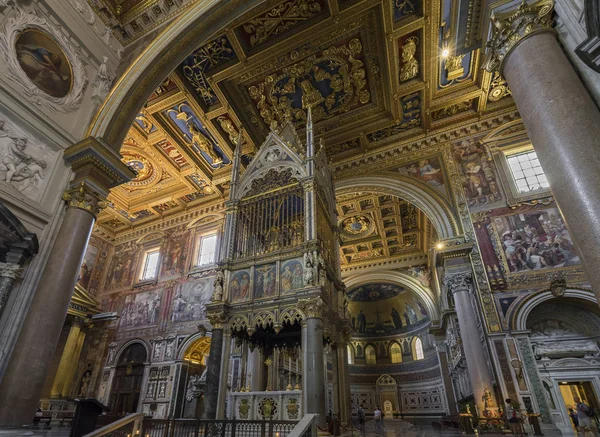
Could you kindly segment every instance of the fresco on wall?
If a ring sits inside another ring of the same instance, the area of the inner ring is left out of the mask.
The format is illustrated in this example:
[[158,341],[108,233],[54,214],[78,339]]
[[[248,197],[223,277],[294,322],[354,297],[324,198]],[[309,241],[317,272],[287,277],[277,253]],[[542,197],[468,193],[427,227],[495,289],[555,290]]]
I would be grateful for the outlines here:
[[116,246],[108,273],[106,283],[106,289],[113,289],[130,285],[136,268],[135,261],[137,250],[137,245],[132,240],[131,242]]
[[250,286],[250,274],[249,270],[242,270],[236,272],[232,274],[229,285],[229,294],[231,302],[242,302],[250,299],[250,295],[251,291]]
[[274,297],[276,293],[276,267],[275,263],[255,267],[254,284],[254,298],[257,299]]
[[446,195],[444,176],[439,156],[433,156],[425,159],[421,159],[407,164],[402,167],[398,168],[398,172],[404,175],[414,177],[426,183],[438,191],[442,194]]
[[168,236],[166,248],[164,252],[161,275],[165,275],[170,276],[179,274],[183,272],[185,268],[185,263],[188,251],[188,244],[190,232],[189,229],[184,228],[175,230]]
[[515,273],[554,268],[566,267],[580,264],[579,257],[576,252],[570,235],[562,218],[557,208],[549,208],[507,215],[492,218],[491,229],[494,237],[492,241],[499,256],[504,261],[506,272]]
[[88,244],[82,263],[80,267],[77,281],[80,286],[87,290],[90,283],[91,278],[98,256],[99,248],[91,244]]
[[468,202],[470,207],[489,204],[500,201],[502,199],[492,160],[488,156],[484,148],[474,140],[465,140],[455,147],[454,152],[456,159],[460,166],[462,182]]
[[408,330],[429,320],[428,314],[425,307],[414,294],[399,285],[382,283],[369,283],[350,289],[347,294],[349,302],[349,310],[352,327],[355,335],[362,336],[385,335],[394,334]]
[[164,291],[163,289],[156,289],[126,296],[121,314],[120,325],[122,329],[129,329],[147,327],[153,326],[158,324],[160,317],[162,298]]
[[280,272],[280,285],[282,294],[290,293],[297,289],[304,288],[303,277],[303,263],[301,259],[295,259],[293,260],[289,260],[281,263]]
[[206,319],[206,305],[211,299],[213,291],[213,278],[206,278],[200,280],[181,283],[176,286],[171,306],[171,315],[170,320],[175,323],[180,322],[193,321],[197,321]]

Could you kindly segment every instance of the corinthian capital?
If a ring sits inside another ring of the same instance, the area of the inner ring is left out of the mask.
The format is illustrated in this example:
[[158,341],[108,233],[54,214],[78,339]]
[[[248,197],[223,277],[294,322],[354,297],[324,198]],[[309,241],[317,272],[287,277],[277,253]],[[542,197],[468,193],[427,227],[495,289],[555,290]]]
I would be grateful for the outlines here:
[[67,190],[63,193],[63,200],[67,203],[69,207],[73,207],[85,210],[96,216],[105,208],[108,206],[108,202],[97,192],[91,189],[85,182],[81,182],[79,185],[71,189]]
[[213,328],[214,329],[223,329],[225,324],[229,321],[229,318],[227,314],[223,311],[217,311],[219,312],[215,312],[207,314],[207,317],[209,321]]
[[443,283],[447,286],[449,291],[453,294],[463,291],[469,291],[471,287],[472,281],[472,273],[468,271],[463,272],[451,273],[444,275]]
[[19,265],[15,264],[4,263],[0,262],[0,277],[3,277],[12,279],[16,279],[19,274],[21,270],[21,268]]
[[540,0],[529,5],[524,0],[516,10],[510,12],[498,14],[492,14],[491,19],[491,23],[493,27],[491,39],[486,44],[488,50],[484,67],[487,71],[491,72],[499,70],[501,74],[503,61],[513,48],[517,45],[525,38],[535,33],[543,31],[553,31],[552,26],[553,22],[551,16],[554,4],[553,0]]
[[298,300],[298,308],[305,314],[306,318],[323,318],[324,303],[321,297],[314,297],[316,298],[302,299]]

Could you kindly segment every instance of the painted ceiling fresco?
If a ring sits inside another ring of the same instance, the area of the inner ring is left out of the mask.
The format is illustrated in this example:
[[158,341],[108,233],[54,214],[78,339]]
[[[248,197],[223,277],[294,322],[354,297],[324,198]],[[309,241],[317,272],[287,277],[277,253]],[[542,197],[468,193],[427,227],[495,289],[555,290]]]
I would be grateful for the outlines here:
[[376,282],[354,287],[348,290],[349,310],[351,317],[351,325],[355,336],[366,336],[391,335],[409,331],[422,326],[430,320],[426,309],[421,300],[416,297],[413,292],[395,284]]

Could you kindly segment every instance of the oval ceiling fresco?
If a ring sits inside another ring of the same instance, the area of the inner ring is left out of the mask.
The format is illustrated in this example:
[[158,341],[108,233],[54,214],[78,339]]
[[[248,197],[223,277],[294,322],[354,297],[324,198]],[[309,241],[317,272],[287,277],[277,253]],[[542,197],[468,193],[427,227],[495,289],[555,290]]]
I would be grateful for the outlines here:
[[425,325],[429,320],[428,314],[425,307],[415,294],[399,285],[386,283],[368,283],[350,289],[347,293],[351,325],[356,336],[392,335],[412,330],[418,326]]

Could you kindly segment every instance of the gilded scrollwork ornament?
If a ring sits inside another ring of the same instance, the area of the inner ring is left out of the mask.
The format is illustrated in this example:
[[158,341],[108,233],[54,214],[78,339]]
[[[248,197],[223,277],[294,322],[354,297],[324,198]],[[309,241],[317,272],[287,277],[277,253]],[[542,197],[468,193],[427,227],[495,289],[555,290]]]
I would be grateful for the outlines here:
[[524,0],[514,12],[499,14],[492,14],[491,21],[493,27],[492,32],[492,36],[486,45],[488,49],[487,58],[484,64],[484,68],[490,72],[498,70],[502,71],[502,65],[504,60],[511,50],[522,40],[526,37],[534,33],[552,30],[553,21],[551,17],[554,4],[553,0],[540,0],[530,5]]
[[63,199],[69,207],[72,207],[85,210],[96,216],[105,208],[108,206],[108,202],[97,192],[91,189],[85,182],[81,182],[80,185],[68,190],[63,193]]

